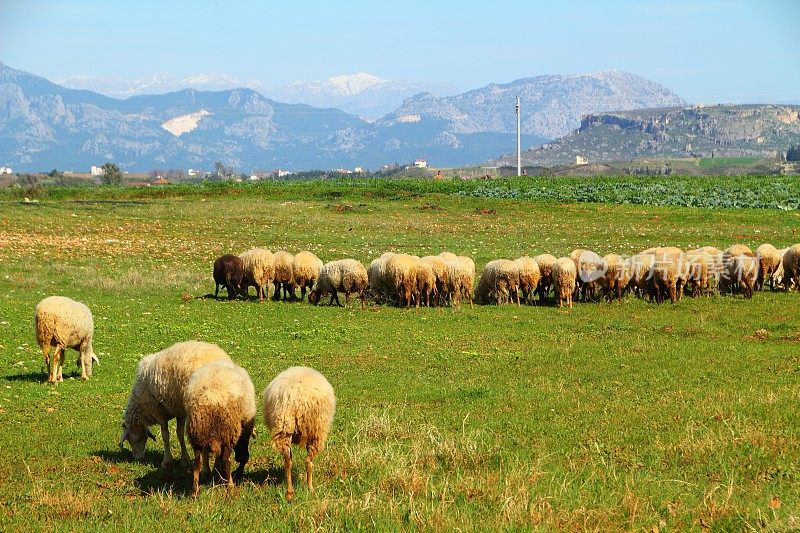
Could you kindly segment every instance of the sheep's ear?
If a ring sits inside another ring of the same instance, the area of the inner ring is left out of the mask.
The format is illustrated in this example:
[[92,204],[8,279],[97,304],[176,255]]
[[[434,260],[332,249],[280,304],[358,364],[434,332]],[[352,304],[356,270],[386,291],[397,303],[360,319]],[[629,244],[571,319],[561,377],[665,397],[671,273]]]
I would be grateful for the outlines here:
[[93,353],[92,352],[91,359],[92,361],[98,365],[100,364],[99,358]]
[[119,440],[118,445],[120,449],[124,449],[124,442],[127,438],[129,433],[126,427],[125,429],[123,423],[123,430]]
[[156,438],[154,434],[147,428],[146,430],[147,436],[153,440],[155,443],[156,439]]

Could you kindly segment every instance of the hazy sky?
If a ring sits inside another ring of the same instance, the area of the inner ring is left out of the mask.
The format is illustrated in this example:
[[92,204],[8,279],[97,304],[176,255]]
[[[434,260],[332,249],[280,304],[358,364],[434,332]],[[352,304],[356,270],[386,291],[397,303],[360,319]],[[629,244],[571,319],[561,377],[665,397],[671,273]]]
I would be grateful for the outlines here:
[[658,81],[692,102],[735,102],[800,101],[800,0],[720,1],[667,1],[567,2],[501,1],[487,2],[418,0],[388,1],[184,1],[0,0],[0,60],[11,66],[55,80],[79,74],[133,78],[165,73],[178,77],[204,73],[226,74],[242,79],[259,79],[270,86],[364,71],[384,78],[449,82],[464,90],[541,74],[580,73],[612,68],[624,70]]

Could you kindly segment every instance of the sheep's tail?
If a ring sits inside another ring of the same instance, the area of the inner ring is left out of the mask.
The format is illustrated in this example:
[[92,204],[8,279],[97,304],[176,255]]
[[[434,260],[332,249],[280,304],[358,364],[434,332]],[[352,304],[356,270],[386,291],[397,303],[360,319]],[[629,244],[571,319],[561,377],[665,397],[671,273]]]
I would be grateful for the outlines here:
[[37,313],[35,320],[35,324],[36,328],[37,340],[39,344],[43,350],[49,350],[53,335],[53,333],[47,326],[40,318]]

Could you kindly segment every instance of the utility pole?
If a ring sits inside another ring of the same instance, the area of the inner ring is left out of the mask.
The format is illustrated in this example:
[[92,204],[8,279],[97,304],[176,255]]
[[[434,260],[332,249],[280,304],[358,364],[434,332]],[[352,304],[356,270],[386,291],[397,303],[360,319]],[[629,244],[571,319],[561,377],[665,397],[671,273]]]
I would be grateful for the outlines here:
[[516,98],[516,123],[517,145],[517,177],[521,176],[521,143],[520,120],[520,98],[518,95]]

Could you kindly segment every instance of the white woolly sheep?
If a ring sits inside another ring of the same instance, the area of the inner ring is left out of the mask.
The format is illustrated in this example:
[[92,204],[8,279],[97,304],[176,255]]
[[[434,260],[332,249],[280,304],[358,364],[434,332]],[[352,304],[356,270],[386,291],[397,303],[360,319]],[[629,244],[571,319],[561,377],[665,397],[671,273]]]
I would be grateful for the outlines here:
[[419,300],[417,284],[417,267],[419,258],[408,254],[395,254],[387,260],[385,267],[388,283],[393,288],[398,301],[398,305],[410,308],[412,297],[417,296],[417,303]]
[[274,256],[269,250],[261,248],[255,248],[238,255],[242,261],[243,271],[241,290],[244,296],[247,297],[250,285],[255,287],[259,301],[262,302],[265,296],[265,289],[269,291],[269,285],[272,281],[274,277]]
[[546,296],[547,296],[552,285],[552,269],[557,259],[556,257],[550,254],[540,254],[533,258],[535,259],[539,268],[540,274],[540,278],[537,290],[540,302],[543,302]]
[[783,284],[786,291],[790,290],[792,286],[800,287],[800,244],[795,244],[787,249],[782,258],[783,274]]
[[300,300],[302,301],[305,297],[306,291],[311,289],[319,276],[323,263],[316,255],[308,251],[301,251],[293,257],[292,273],[295,286],[300,287],[301,293]]
[[293,275],[293,267],[294,255],[282,250],[274,253],[274,266],[275,272],[273,281],[275,289],[272,299],[278,301],[281,297],[281,289],[283,289],[283,300],[295,299]]
[[683,271],[682,265],[683,253],[679,248],[673,247],[657,247],[653,252],[653,260],[651,270],[651,277],[649,284],[651,292],[655,297],[657,303],[662,303],[665,296],[668,296],[673,304],[679,300],[682,291],[684,278],[682,277]]
[[284,460],[287,489],[287,500],[293,500],[294,490],[292,482],[292,461],[291,444],[303,446],[307,449],[306,464],[306,480],[309,491],[313,491],[312,472],[314,457],[323,449],[332,425],[336,404],[336,400],[333,388],[324,376],[312,368],[299,366],[286,369],[272,380],[263,392],[263,412],[264,420],[270,431],[273,445],[282,455]]
[[518,296],[516,302],[519,306],[519,297],[517,289],[519,284],[519,270],[517,265],[513,261],[505,259],[496,259],[486,264],[475,291],[475,298],[479,303],[486,304],[494,303],[501,304],[509,300],[513,303],[515,294]]
[[576,285],[577,271],[575,264],[571,257],[560,257],[553,266],[551,275],[553,282],[555,297],[560,308],[565,302],[571,309],[573,306],[573,294]]
[[683,256],[683,263],[682,267],[685,271],[686,275],[686,287],[691,289],[691,295],[696,297],[708,292],[710,288],[710,278],[713,271],[715,260],[712,255],[700,249],[687,251]]
[[771,291],[775,289],[774,285],[773,274],[778,267],[782,260],[782,257],[777,249],[772,245],[767,243],[761,245],[757,248],[755,253],[758,261],[758,273],[756,281],[756,289],[762,291],[766,280],[769,279]]
[[326,295],[331,294],[329,305],[333,305],[335,299],[337,306],[341,306],[338,296],[338,292],[344,292],[347,305],[351,293],[359,294],[362,309],[366,306],[366,290],[368,283],[368,279],[366,270],[362,263],[354,259],[344,259],[329,262],[323,265],[319,276],[308,297],[310,303],[317,305],[320,299]]
[[575,264],[577,276],[576,281],[576,292],[580,289],[582,301],[586,301],[594,298],[596,281],[604,275],[604,265],[601,256],[595,252],[583,249],[576,249],[571,252],[570,257]]
[[473,306],[472,297],[475,275],[475,265],[473,260],[467,256],[456,256],[455,259],[447,259],[454,254],[445,252],[439,256],[444,258],[447,264],[448,270],[448,287],[447,291],[452,305],[460,305],[462,298],[467,298],[471,308]]
[[442,303],[445,296],[448,291],[449,281],[448,268],[446,260],[440,256],[426,256],[421,259],[431,265],[435,276],[436,292],[438,296],[437,302]]
[[437,277],[433,265],[429,262],[415,256],[415,263],[416,285],[414,293],[416,300],[416,307],[420,307],[423,303],[430,308],[431,305],[431,296],[434,295],[434,302],[438,295],[437,290]]
[[[45,365],[49,370],[48,383],[55,383],[63,381],[63,366],[66,348],[72,348],[80,353],[76,363],[81,369],[81,378],[87,380],[92,374],[92,364],[99,361],[93,350],[92,343],[94,330],[92,313],[86,305],[66,297],[58,296],[50,296],[40,301],[35,308],[35,325],[37,341],[44,354]],[[52,358],[49,352],[54,348]]]
[[[183,403],[187,414],[186,427],[189,440],[194,452],[192,496],[196,497],[199,490],[199,480],[202,458],[207,466],[209,453],[216,455],[215,468],[230,487],[241,480],[245,466],[249,459],[249,442],[253,432],[256,414],[255,392],[253,384],[246,370],[227,360],[214,360],[200,367],[192,374],[184,390]],[[231,452],[239,464],[236,471],[231,475]]]
[[374,299],[382,301],[389,299],[393,288],[390,285],[386,271],[386,264],[389,258],[395,254],[391,252],[387,252],[371,262],[367,269],[369,289]]
[[187,341],[177,343],[159,352],[145,356],[139,362],[134,383],[126,405],[122,426],[122,432],[118,443],[121,449],[126,439],[130,443],[134,458],[138,460],[143,457],[147,438],[156,439],[147,427],[159,423],[164,444],[164,456],[161,465],[166,469],[172,462],[169,440],[168,421],[177,417],[177,435],[181,450],[181,460],[187,463],[189,459],[184,438],[185,432],[186,410],[184,404],[184,393],[186,385],[194,371],[204,364],[218,360],[230,361],[228,355],[216,345],[198,341]]
[[723,253],[724,270],[719,287],[722,294],[729,291],[732,295],[738,290],[747,298],[752,298],[755,282],[758,274],[757,257],[751,252],[744,252],[737,254],[731,253],[731,249],[734,251],[739,251],[743,249],[732,247],[727,250]]
[[771,277],[771,283],[773,287],[780,287],[783,283],[784,276],[783,263],[783,258],[788,248],[784,248],[779,250],[778,251],[779,261],[777,266]]
[[514,260],[514,262],[517,267],[519,278],[519,289],[522,294],[522,299],[527,303],[534,303],[533,295],[539,285],[541,274],[538,263],[534,259],[527,256],[523,256]]
[[630,281],[630,266],[628,261],[616,254],[608,254],[602,258],[605,266],[605,272],[603,276],[597,280],[603,289],[607,300],[612,301],[615,297],[621,303],[623,294],[626,291]]

